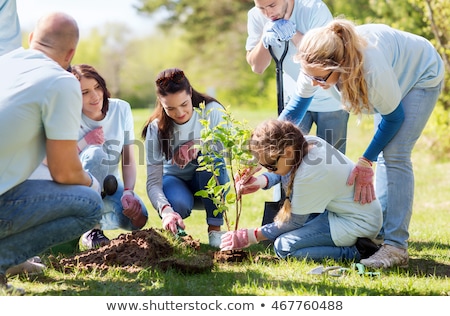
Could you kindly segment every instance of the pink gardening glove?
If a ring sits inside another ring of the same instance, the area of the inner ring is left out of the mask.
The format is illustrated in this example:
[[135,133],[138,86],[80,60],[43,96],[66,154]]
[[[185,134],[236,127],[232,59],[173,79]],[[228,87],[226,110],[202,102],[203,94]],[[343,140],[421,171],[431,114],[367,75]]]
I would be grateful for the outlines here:
[[86,134],[84,137],[85,140],[88,145],[101,145],[105,142],[103,128],[101,127],[99,127],[95,129]]
[[138,218],[142,212],[142,207],[139,201],[134,195],[133,191],[129,190],[125,190],[121,198],[121,201],[123,209],[123,214],[132,220]]
[[180,215],[174,211],[171,207],[166,207],[163,212],[162,216],[162,220],[163,228],[167,230],[170,230],[173,234],[177,234],[178,232],[178,227],[185,229],[185,225]]
[[239,200],[242,194],[249,194],[255,192],[261,188],[267,187],[268,179],[264,176],[256,177],[252,176],[257,172],[263,168],[260,165],[255,167],[249,167],[237,173],[234,178],[235,182],[235,186],[238,200]]
[[82,139],[78,141],[77,145],[79,153],[83,151],[87,146],[92,145],[102,145],[104,142],[104,134],[102,126],[97,128],[87,133]]
[[255,235],[255,229],[242,229],[235,231],[229,231],[222,235],[221,240],[220,248],[222,251],[246,248],[252,244],[256,244],[258,242]]
[[355,185],[354,201],[358,201],[362,204],[369,203],[376,199],[375,192],[373,184],[373,180],[374,174],[372,167],[372,163],[364,157],[361,157],[349,176],[347,180],[347,185]]
[[196,158],[198,154],[198,149],[194,147],[196,141],[192,140],[183,144],[176,150],[172,159],[174,164],[178,165],[180,168],[184,168],[188,163]]

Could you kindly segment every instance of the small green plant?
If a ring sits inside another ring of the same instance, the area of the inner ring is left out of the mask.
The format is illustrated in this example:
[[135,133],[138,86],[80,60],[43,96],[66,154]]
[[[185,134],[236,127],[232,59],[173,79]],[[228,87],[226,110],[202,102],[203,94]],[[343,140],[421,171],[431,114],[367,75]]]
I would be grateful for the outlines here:
[[[224,114],[223,116],[224,120],[217,126],[211,127],[210,122],[206,119],[211,110],[207,111],[202,103],[200,107],[195,109],[201,116],[201,123],[203,127],[201,134],[200,144],[196,145],[202,154],[198,158],[199,166],[196,171],[209,171],[212,175],[205,188],[196,192],[195,195],[205,198],[209,198],[216,205],[215,215],[222,212],[228,230],[237,230],[239,226],[239,220],[242,209],[242,197],[238,197],[235,189],[236,185],[234,176],[235,174],[255,165],[253,157],[249,150],[248,146],[251,134],[251,129],[247,126],[248,122],[235,119],[231,113],[230,107],[223,109]],[[229,175],[230,181],[224,184],[220,184],[218,180],[219,172],[219,168],[224,161]],[[230,218],[229,213],[231,207],[234,207],[234,219]]]

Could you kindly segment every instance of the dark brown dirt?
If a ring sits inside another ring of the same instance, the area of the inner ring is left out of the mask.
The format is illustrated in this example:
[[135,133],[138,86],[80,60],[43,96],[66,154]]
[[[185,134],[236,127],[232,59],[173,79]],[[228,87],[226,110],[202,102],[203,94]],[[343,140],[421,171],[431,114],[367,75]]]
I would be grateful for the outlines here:
[[[132,273],[147,268],[165,270],[174,269],[183,273],[200,273],[212,270],[214,263],[224,263],[228,262],[232,263],[239,262],[249,259],[249,253],[243,250],[200,252],[200,242],[194,239],[189,235],[183,237],[179,237],[179,243],[174,243],[170,241],[158,230],[152,228],[119,235],[116,239],[111,240],[110,243],[99,248],[82,252],[68,258],[64,258],[52,264],[62,270],[80,269],[97,270],[106,270],[111,267],[120,268]],[[180,255],[182,247],[189,247],[196,250],[188,254]]]

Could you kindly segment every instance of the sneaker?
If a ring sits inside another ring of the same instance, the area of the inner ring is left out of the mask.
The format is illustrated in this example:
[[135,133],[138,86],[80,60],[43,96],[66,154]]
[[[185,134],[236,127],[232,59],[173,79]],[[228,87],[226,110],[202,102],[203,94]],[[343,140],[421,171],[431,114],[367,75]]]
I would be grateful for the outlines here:
[[11,275],[9,276],[18,275],[37,275],[43,273],[46,267],[41,261],[40,257],[36,256],[20,264],[11,267],[6,270],[6,275]]
[[227,232],[225,231],[210,231],[209,233],[208,231],[209,244],[211,247],[220,248],[221,240],[221,236]]
[[110,241],[104,234],[102,230],[98,229],[93,229],[83,234],[81,238],[81,242],[82,246],[86,249],[92,249],[100,247],[109,243]]
[[361,259],[365,259],[370,257],[379,250],[380,246],[373,242],[370,238],[357,238],[356,244],[355,245],[357,249],[360,254]]
[[384,244],[380,248],[377,252],[368,258],[360,260],[360,262],[367,267],[376,268],[390,268],[396,266],[402,268],[407,268],[409,261],[409,256],[407,250],[395,247],[390,245]]

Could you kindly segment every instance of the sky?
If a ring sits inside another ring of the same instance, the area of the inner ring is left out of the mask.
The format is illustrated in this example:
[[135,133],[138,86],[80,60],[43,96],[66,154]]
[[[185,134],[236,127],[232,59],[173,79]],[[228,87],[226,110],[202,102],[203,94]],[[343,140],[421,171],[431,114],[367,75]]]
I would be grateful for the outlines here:
[[62,11],[69,14],[75,18],[79,25],[81,37],[87,36],[93,27],[100,27],[107,23],[118,23],[127,24],[136,36],[140,36],[149,34],[154,30],[155,18],[144,15],[138,13],[134,6],[140,3],[138,0],[16,0],[19,18],[23,32],[31,32],[38,19],[46,13],[54,11]]

